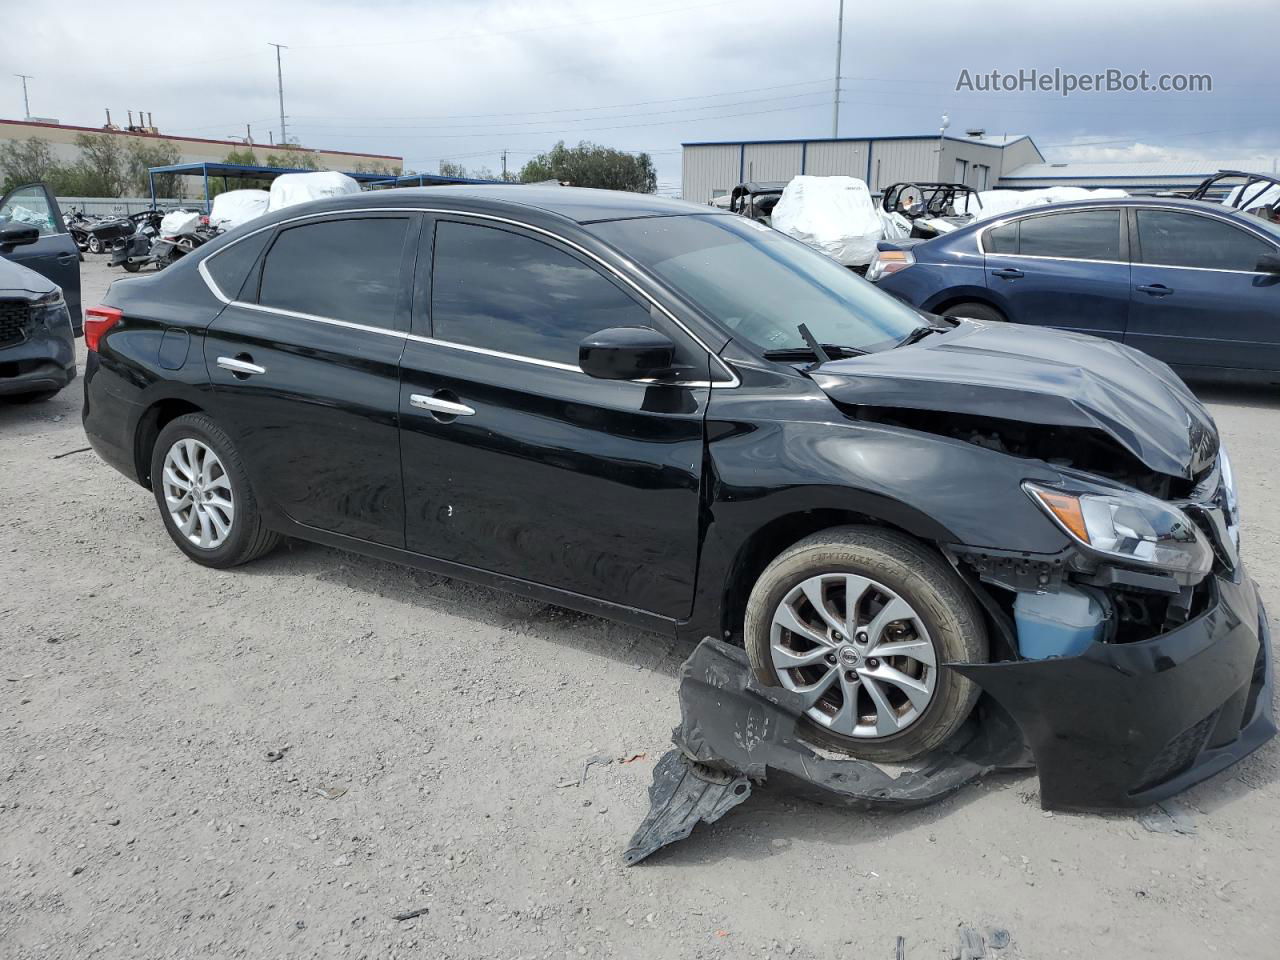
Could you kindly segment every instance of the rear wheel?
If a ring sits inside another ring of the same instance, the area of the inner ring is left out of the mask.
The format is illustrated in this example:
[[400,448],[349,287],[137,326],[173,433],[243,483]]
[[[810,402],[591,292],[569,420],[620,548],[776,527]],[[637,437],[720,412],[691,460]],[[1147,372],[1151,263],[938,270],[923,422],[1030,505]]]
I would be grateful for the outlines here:
[[95,235],[90,235],[87,243],[88,251],[94,254],[99,254],[103,252],[103,245],[99,238]]
[[943,316],[953,318],[969,318],[984,321],[1004,322],[1007,318],[998,310],[988,305],[974,301],[953,305],[942,312]]
[[141,266],[139,263],[126,260],[121,265],[126,272],[135,273],[139,271]]
[[151,472],[152,487],[165,527],[178,547],[190,558],[209,567],[226,568],[246,563],[270,551],[279,543],[279,535],[265,527],[248,476],[232,441],[213,419],[201,413],[177,417],[160,432],[152,455]]
[[989,654],[983,617],[970,590],[941,558],[908,536],[874,527],[843,527],[808,536],[778,557],[759,578],[748,601],[745,626],[746,650],[760,682],[780,686],[802,697],[810,740],[864,760],[889,761],[908,760],[941,745],[967,718],[978,695],[974,684],[942,666],[949,662],[983,662]]

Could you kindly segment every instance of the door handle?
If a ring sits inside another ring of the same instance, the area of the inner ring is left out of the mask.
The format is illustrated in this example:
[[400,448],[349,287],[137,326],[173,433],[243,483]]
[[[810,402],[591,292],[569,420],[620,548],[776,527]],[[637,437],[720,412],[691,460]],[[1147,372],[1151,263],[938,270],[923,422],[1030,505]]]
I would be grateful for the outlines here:
[[1001,268],[992,270],[993,276],[1005,279],[1014,279],[1021,278],[1025,275],[1021,270],[1014,268]]
[[1175,293],[1173,289],[1163,284],[1150,284],[1148,285],[1138,285],[1136,289],[1151,296],[1161,297]]
[[435,414],[453,417],[474,415],[476,411],[471,407],[462,403],[444,399],[438,396],[430,396],[418,394],[410,394],[410,405],[416,408],[427,410]]
[[78,259],[78,254],[63,253],[58,256],[58,261],[62,264],[70,264]]
[[266,368],[244,359],[237,357],[217,357],[217,367],[230,371],[238,376],[266,374]]

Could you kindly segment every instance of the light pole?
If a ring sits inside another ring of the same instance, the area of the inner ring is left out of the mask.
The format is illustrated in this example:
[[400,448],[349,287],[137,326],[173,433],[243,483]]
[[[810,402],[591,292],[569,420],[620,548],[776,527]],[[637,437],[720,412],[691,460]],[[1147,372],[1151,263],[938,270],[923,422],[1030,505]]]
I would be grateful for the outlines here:
[[31,115],[29,105],[27,85],[27,81],[35,78],[29,75],[15,74],[17,77],[21,78],[22,82],[24,101],[24,119],[30,119]]
[[280,120],[281,145],[287,146],[287,142],[283,90],[281,52],[282,49],[287,49],[286,45],[269,42],[269,45],[276,47],[277,57],[278,89],[279,98]]
[[838,139],[839,133],[840,85],[842,62],[842,47],[844,0],[839,0],[837,28],[836,59],[836,65],[833,102],[833,139]]

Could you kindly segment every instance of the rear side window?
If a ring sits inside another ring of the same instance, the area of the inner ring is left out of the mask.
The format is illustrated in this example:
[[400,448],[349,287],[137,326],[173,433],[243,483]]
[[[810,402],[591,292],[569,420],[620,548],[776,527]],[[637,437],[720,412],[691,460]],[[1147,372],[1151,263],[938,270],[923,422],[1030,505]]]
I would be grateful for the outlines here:
[[247,276],[263,250],[271,234],[271,230],[264,230],[237,242],[208,258],[205,264],[206,269],[223,295],[230,300],[238,299]]
[[1018,222],[1014,221],[991,229],[985,234],[984,245],[986,252],[1001,254],[1016,254],[1018,241]]
[[1148,264],[1255,272],[1260,255],[1275,252],[1271,245],[1227,223],[1191,214],[1157,210],[1137,210],[1137,220],[1142,262]]
[[400,276],[408,218],[368,218],[335,220],[292,227],[281,232],[268,251],[263,266],[258,302],[262,305],[378,327],[395,328],[401,288]]
[[433,337],[444,341],[577,366],[579,342],[586,336],[608,327],[652,325],[648,311],[590,266],[544,242],[496,228],[444,221],[436,227],[432,280],[431,311]]
[[1120,211],[1113,209],[1077,211],[1025,218],[1019,221],[1018,255],[1078,259],[1120,261]]

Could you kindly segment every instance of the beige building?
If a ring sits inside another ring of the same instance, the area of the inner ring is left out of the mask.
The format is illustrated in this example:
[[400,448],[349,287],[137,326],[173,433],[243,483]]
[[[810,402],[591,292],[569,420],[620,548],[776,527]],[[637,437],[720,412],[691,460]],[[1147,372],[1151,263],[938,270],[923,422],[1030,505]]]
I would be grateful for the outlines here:
[[[165,135],[152,127],[136,127],[129,129],[110,127],[88,127],[46,122],[0,119],[0,145],[14,141],[25,141],[34,138],[47,142],[59,163],[74,162],[80,154],[75,139],[82,134],[103,134],[121,137],[128,140],[171,144],[179,153],[179,162],[222,162],[230,151],[246,149],[243,141],[205,139]],[[398,174],[403,173],[403,158],[398,156],[320,149],[282,148],[277,145],[254,143],[252,147],[260,163],[270,154],[304,153],[313,158],[320,169],[348,172],[365,171]]]

